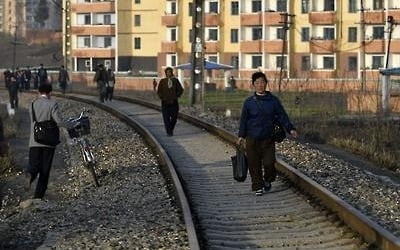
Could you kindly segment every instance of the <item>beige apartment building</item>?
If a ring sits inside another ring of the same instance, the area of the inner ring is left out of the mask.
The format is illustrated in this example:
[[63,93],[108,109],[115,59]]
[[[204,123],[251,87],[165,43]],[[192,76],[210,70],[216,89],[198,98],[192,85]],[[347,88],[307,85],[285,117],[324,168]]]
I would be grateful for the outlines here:
[[[377,76],[379,68],[400,66],[400,29],[394,28],[391,33],[390,54],[388,61],[386,56],[389,46],[389,26],[388,17],[392,16],[395,22],[400,22],[400,0],[394,0],[214,0],[204,0],[204,57],[208,60],[231,65],[236,69],[232,73],[242,78],[247,78],[254,72],[260,70],[266,72],[270,78],[284,77],[305,79],[310,78],[336,78],[351,79],[372,78]],[[100,0],[64,0],[64,4],[70,2],[71,12],[71,44],[70,53],[73,71],[92,71],[98,63],[102,63],[119,71],[130,71],[140,74],[158,72],[160,75],[166,66],[176,66],[190,61],[193,0],[118,0],[114,1]]]

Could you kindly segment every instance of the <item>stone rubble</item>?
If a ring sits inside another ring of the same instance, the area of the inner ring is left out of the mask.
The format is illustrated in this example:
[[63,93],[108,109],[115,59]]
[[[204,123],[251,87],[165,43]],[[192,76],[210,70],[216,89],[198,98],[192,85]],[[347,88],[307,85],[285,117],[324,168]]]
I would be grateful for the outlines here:
[[[99,177],[100,187],[95,187],[91,176],[87,170],[83,167],[78,145],[74,145],[70,140],[58,146],[65,158],[67,171],[64,178],[56,176],[53,168],[50,178],[50,182],[57,187],[58,192],[54,194],[47,194],[44,201],[34,199],[22,200],[20,195],[10,190],[8,196],[4,197],[0,213],[0,249],[127,249],[189,249],[187,235],[180,210],[175,199],[169,193],[167,185],[160,171],[157,160],[143,140],[134,130],[110,115],[96,108],[86,105],[90,108],[91,132],[89,138],[98,161],[96,171]],[[77,117],[82,109],[82,104],[71,101],[59,100],[60,108],[66,117]]]

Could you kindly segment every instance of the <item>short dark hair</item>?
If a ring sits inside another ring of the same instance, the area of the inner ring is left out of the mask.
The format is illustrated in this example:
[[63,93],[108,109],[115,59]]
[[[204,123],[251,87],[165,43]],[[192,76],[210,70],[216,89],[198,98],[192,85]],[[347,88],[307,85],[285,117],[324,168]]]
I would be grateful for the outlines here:
[[52,85],[50,84],[45,83],[40,85],[39,85],[38,89],[39,93],[44,93],[49,94],[52,90]]
[[172,67],[166,67],[164,71],[166,73],[169,69],[173,74],[173,70]]
[[264,78],[265,82],[268,83],[268,80],[265,74],[261,72],[256,72],[252,74],[252,83],[254,86],[254,82],[259,78]]

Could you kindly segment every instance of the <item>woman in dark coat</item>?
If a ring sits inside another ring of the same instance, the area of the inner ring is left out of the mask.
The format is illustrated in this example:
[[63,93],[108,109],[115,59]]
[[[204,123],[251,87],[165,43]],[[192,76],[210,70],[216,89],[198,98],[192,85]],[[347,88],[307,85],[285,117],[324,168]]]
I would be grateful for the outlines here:
[[264,73],[258,71],[252,75],[252,83],[255,89],[254,95],[247,98],[243,105],[240,121],[238,145],[245,143],[246,152],[248,160],[249,171],[252,183],[252,189],[258,197],[271,189],[271,183],[276,179],[275,160],[275,142],[272,137],[274,128],[273,121],[276,120],[280,122],[289,134],[290,133],[296,139],[298,135],[279,99],[270,92],[265,90],[268,82]]

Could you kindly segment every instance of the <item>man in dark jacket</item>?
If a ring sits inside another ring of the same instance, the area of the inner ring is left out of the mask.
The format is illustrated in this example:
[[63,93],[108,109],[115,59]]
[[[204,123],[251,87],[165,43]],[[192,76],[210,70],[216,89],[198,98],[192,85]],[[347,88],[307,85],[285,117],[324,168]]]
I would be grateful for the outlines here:
[[38,70],[38,74],[37,72],[39,79],[39,85],[47,83],[48,79],[48,76],[47,71],[44,67],[43,64],[40,64],[40,68]]
[[246,99],[243,105],[241,114],[239,132],[238,134],[239,138],[237,144],[241,145],[244,141],[247,155],[249,171],[252,182],[252,189],[258,197],[265,191],[269,191],[271,187],[271,182],[275,181],[276,176],[275,163],[275,143],[272,137],[274,125],[274,120],[279,121],[287,131],[296,139],[298,135],[296,130],[290,121],[288,116],[285,111],[278,98],[273,95],[268,91],[266,91],[267,79],[264,73],[257,72],[252,75],[252,83],[255,89],[254,95]]
[[61,65],[58,76],[58,82],[59,82],[62,93],[65,94],[66,89],[68,81],[70,80],[69,77],[67,70],[65,70],[64,65]]
[[25,188],[29,190],[31,183],[39,176],[34,195],[34,198],[43,198],[47,188],[49,177],[49,175],[55,150],[55,146],[50,146],[38,143],[34,138],[34,123],[32,113],[33,112],[32,107],[33,107],[35,113],[36,121],[40,122],[43,121],[52,120],[56,122],[58,126],[67,127],[71,127],[75,125],[62,118],[58,108],[58,104],[51,97],[52,86],[49,84],[41,84],[38,89],[39,95],[33,102],[30,108],[31,126],[29,144],[29,165],[25,172],[26,184]]
[[103,103],[106,96],[107,91],[106,87],[108,84],[108,74],[103,64],[100,64],[97,69],[94,77],[94,81],[96,82],[98,90],[99,90],[99,96],[100,102],[102,102]]
[[183,89],[181,84],[178,79],[174,77],[172,68],[168,66],[165,70],[166,78],[161,79],[158,86],[157,93],[161,101],[161,105],[164,124],[166,130],[167,136],[173,136],[173,132],[176,124],[179,110],[178,98],[182,95]]
[[8,84],[9,97],[11,109],[17,109],[18,107],[18,93],[19,85],[17,81],[17,75],[16,77],[17,72],[12,73],[10,72],[7,80]]

